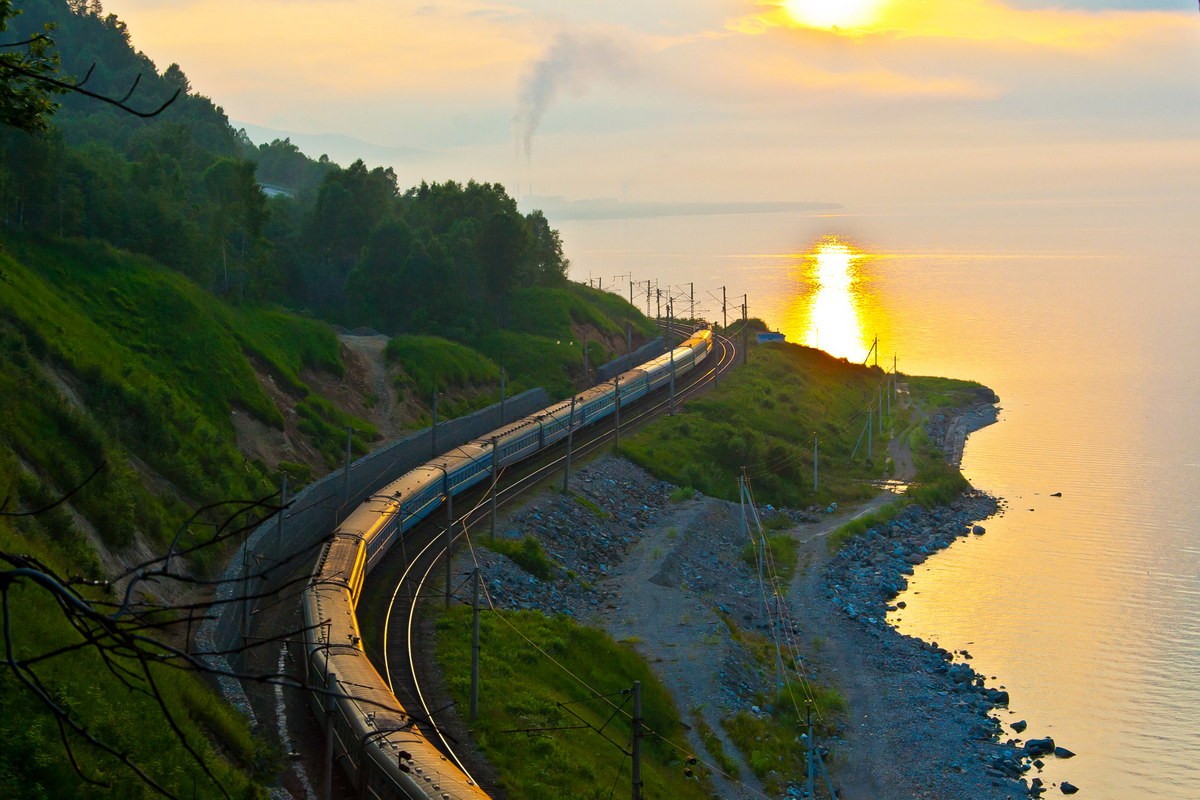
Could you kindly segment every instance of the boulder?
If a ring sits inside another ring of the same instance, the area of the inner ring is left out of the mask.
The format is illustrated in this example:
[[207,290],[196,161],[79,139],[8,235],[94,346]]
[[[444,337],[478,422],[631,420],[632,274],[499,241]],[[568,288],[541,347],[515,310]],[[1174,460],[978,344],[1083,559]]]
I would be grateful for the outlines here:
[[1032,758],[1053,753],[1055,750],[1055,745],[1054,741],[1050,736],[1042,739],[1031,739],[1026,742],[1024,749],[1026,756]]
[[984,527],[980,525],[974,525],[972,528],[972,533],[976,535],[982,535],[987,531]]
[[1063,794],[1072,795],[1078,792],[1079,788],[1075,786],[1068,781],[1063,781],[1060,785],[1060,789]]
[[1019,720],[1010,724],[1011,729],[1017,733],[1021,733],[1025,731],[1027,727],[1027,722],[1024,720]]
[[1074,757],[1075,753],[1064,747],[1059,746],[1054,749],[1053,753],[1057,758],[1064,759],[1068,759]]

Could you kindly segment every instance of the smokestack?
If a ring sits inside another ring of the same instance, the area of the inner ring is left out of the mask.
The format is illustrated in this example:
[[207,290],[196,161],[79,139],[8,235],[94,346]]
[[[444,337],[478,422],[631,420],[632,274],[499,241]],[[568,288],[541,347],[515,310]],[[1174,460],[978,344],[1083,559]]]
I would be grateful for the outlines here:
[[599,80],[624,81],[632,77],[634,58],[631,49],[606,36],[592,33],[576,34],[563,32],[559,34],[542,55],[530,65],[520,83],[514,123],[518,145],[523,149],[529,172],[527,186],[528,193],[532,196],[532,170],[531,159],[533,138],[547,110],[568,90],[577,96],[584,94]]

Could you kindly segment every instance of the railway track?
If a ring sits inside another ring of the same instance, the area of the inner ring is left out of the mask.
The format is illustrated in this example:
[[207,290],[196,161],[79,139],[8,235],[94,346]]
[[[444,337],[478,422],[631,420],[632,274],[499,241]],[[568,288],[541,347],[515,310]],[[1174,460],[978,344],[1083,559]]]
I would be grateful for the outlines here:
[[[503,468],[494,487],[474,491],[461,498],[468,501],[465,513],[445,516],[441,525],[430,519],[413,529],[372,573],[367,585],[392,575],[381,630],[382,651],[370,651],[391,690],[414,717],[421,718],[431,741],[474,781],[471,769],[456,749],[454,737],[447,732],[445,710],[431,707],[430,693],[421,676],[430,665],[420,657],[424,650],[416,646],[422,599],[445,599],[445,588],[435,588],[437,571],[446,569],[446,562],[466,531],[489,517],[493,490],[497,506],[509,504],[537,488],[564,468],[567,454],[563,443],[526,463]],[[665,389],[638,402],[622,413],[621,432],[630,432],[711,387],[734,367],[738,352],[732,340],[715,335],[713,355],[700,370],[690,373],[675,387],[673,399]],[[597,425],[579,430],[570,454],[573,459],[586,457],[609,445],[616,433],[612,418]],[[448,552],[444,537],[447,526],[454,533]],[[686,337],[689,332],[680,328],[675,331]]]

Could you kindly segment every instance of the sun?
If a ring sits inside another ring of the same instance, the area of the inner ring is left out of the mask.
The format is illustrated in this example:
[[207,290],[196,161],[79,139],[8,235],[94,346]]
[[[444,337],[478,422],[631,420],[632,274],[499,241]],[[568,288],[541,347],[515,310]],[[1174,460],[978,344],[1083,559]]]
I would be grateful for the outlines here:
[[783,0],[781,6],[793,20],[799,24],[816,28],[849,28],[860,27],[874,21],[885,0]]

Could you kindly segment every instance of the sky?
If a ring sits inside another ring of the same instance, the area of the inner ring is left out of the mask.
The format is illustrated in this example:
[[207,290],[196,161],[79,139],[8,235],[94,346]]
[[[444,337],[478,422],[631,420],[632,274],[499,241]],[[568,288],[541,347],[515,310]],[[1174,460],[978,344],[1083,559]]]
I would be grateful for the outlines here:
[[517,196],[559,197],[559,205],[606,199],[640,204],[825,203],[851,208],[880,203],[914,205],[1194,200],[1200,171],[1200,17],[1195,0],[592,0],[254,0],[106,0],[105,9],[127,21],[135,44],[163,68],[178,61],[197,91],[212,98],[257,141],[289,135],[314,157],[324,151],[343,165],[356,156],[395,167],[402,183],[467,178],[502,182]]

